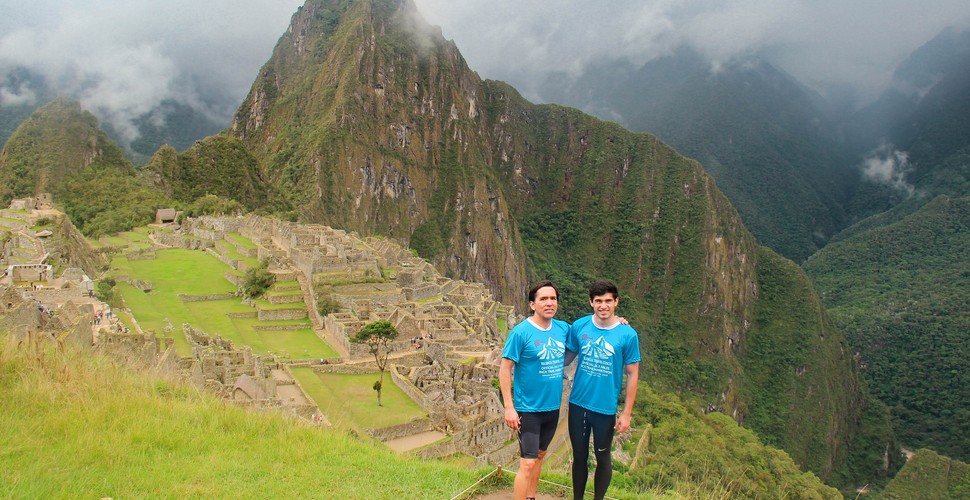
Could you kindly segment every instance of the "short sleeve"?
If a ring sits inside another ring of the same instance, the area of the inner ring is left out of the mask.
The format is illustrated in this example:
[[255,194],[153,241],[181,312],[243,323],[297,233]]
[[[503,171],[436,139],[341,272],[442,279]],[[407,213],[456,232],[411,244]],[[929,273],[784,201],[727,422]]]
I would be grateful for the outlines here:
[[521,337],[517,328],[513,328],[506,340],[501,357],[509,359],[517,363],[519,362],[522,349]]

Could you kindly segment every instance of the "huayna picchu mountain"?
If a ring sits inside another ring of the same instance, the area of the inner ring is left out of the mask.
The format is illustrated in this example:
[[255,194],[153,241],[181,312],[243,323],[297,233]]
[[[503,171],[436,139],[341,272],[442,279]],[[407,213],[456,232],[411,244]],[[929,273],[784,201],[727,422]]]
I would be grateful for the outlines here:
[[115,233],[152,220],[156,208],[169,205],[170,201],[154,190],[125,157],[123,151],[99,128],[95,116],[81,108],[80,103],[60,97],[39,108],[17,128],[4,145],[0,158],[0,201],[5,207],[13,197],[33,197],[43,193],[50,193],[71,219],[75,226],[91,237]]
[[456,46],[423,22],[410,0],[339,1],[310,0],[295,14],[227,132],[243,141],[257,160],[261,176],[287,196],[295,218],[370,234],[382,234],[404,242],[449,275],[486,283],[500,299],[521,305],[527,284],[538,277],[555,279],[562,289],[561,316],[571,320],[588,311],[583,289],[594,276],[616,280],[624,299],[621,311],[640,330],[644,379],[692,396],[700,406],[721,410],[761,433],[768,443],[783,447],[801,465],[840,485],[872,475],[895,457],[883,410],[868,401],[841,335],[831,325],[806,275],[793,263],[759,246],[698,162],[687,159],[651,135],[633,133],[570,108],[531,104],[503,82],[482,80],[467,65]]

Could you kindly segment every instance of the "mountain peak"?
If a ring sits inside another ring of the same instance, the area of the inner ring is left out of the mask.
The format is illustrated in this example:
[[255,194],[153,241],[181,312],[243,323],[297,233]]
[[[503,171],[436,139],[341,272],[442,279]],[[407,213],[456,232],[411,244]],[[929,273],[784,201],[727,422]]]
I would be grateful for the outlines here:
[[55,191],[65,181],[80,173],[84,168],[94,163],[106,163],[130,169],[131,167],[120,148],[110,140],[104,132],[99,129],[97,119],[90,113],[83,110],[78,102],[68,98],[60,97],[37,109],[14,132],[4,146],[0,159],[0,202],[7,203],[11,197],[29,197],[39,193]]

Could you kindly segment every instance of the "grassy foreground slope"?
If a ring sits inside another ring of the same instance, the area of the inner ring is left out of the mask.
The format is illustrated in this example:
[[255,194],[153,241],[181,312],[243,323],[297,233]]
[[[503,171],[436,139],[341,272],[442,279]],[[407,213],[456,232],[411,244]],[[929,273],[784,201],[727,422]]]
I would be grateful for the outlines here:
[[[242,410],[177,382],[132,372],[99,355],[64,351],[48,345],[18,344],[0,332],[0,496],[14,498],[226,498],[453,498],[492,470],[469,467],[467,461],[451,463],[397,455],[380,445],[356,438],[349,433],[320,429],[274,412],[259,413]],[[616,474],[609,495],[615,498],[728,498],[739,497],[838,498],[838,493],[810,473],[802,473],[786,453],[762,445],[754,434],[720,414],[702,416],[672,396],[655,393],[644,384],[637,405],[638,430],[623,448],[635,460]],[[487,479],[478,491],[509,490],[512,473]],[[561,484],[569,484],[568,477],[550,472],[547,477]],[[550,493],[560,488],[545,487]]]
[[367,443],[346,434],[317,429],[275,413],[260,414],[241,410],[180,384],[134,374],[104,358],[46,348],[18,347],[5,335],[0,336],[0,440],[0,496],[18,498],[180,498],[184,497],[219,498],[451,498],[488,472],[395,455],[381,445]]

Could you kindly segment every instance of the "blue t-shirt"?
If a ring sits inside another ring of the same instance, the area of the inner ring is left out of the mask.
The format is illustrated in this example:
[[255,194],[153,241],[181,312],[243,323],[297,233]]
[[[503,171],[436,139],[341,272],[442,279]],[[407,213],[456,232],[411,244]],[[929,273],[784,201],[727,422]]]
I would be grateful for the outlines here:
[[538,412],[558,410],[561,405],[566,334],[570,326],[562,321],[553,319],[549,329],[544,331],[527,319],[514,327],[507,337],[502,356],[515,362],[513,373],[513,404],[517,412]]
[[625,366],[641,361],[637,333],[631,326],[618,323],[609,329],[600,329],[592,320],[592,316],[586,316],[574,322],[567,337],[566,346],[568,350],[577,353],[578,364],[569,402],[598,413],[612,415],[616,414]]

